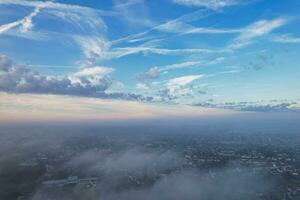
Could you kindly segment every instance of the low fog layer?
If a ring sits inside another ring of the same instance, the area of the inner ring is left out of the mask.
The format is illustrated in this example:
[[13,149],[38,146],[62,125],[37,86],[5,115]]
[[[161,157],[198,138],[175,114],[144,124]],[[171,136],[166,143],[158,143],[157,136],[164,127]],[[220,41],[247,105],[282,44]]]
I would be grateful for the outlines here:
[[[161,124],[153,127],[154,122],[147,124],[123,124],[94,126],[62,125],[57,126],[39,125],[25,125],[13,127],[5,126],[1,127],[0,184],[2,189],[0,193],[1,199],[15,199],[20,198],[32,200],[51,200],[55,199],[70,200],[74,199],[91,200],[105,199],[110,200],[160,199],[164,200],[179,199],[201,199],[205,200],[232,199],[276,199],[272,195],[275,191],[279,191],[285,179],[271,175],[268,169],[274,168],[274,163],[268,160],[268,155],[272,161],[276,154],[271,153],[276,151],[280,155],[289,151],[295,152],[300,140],[297,130],[297,126],[291,126],[287,129],[288,124],[280,124],[287,131],[281,132],[277,127],[275,132],[270,126],[260,126],[258,122],[256,128],[251,128],[251,120],[248,127],[243,125],[243,129],[227,120],[222,126],[214,127],[212,123],[200,123],[196,126],[183,125],[165,126]],[[95,183],[83,184],[79,181],[73,184],[60,185],[47,183],[67,180],[72,177],[79,180],[84,179],[95,179]],[[251,161],[250,157],[260,159]]]
[[[58,190],[58,191],[43,188],[37,191],[32,200],[47,199],[63,199],[68,200],[75,199],[106,199],[110,200],[127,199],[134,200],[143,199],[147,200],[158,199],[170,200],[175,199],[209,199],[213,200],[224,199],[255,199],[253,192],[262,192],[271,191],[273,183],[261,174],[254,175],[250,173],[251,169],[242,167],[235,163],[220,169],[204,172],[194,169],[184,169],[185,161],[181,156],[171,151],[161,152],[149,152],[145,153],[143,149],[130,149],[117,155],[109,156],[92,152],[86,152],[70,161],[65,167],[72,168],[87,174],[100,175],[99,187],[92,193],[90,191],[86,192],[83,188],[76,187],[67,192]],[[130,187],[127,183],[133,179],[137,183],[142,182],[143,179],[148,179],[150,183],[140,186]]]

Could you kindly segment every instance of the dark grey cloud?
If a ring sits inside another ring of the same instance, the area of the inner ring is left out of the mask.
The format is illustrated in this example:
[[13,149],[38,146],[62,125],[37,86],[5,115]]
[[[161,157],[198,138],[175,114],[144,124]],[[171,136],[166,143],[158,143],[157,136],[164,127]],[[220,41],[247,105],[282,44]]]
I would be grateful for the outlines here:
[[12,93],[28,93],[47,94],[68,95],[103,98],[120,99],[143,101],[152,101],[152,98],[133,93],[118,92],[110,93],[106,91],[113,83],[113,79],[108,75],[115,70],[114,69],[105,67],[84,68],[68,76],[50,76],[42,75],[30,69],[25,65],[21,65],[16,63],[5,55],[0,55],[0,91]]
[[176,99],[176,98],[175,96],[171,94],[170,90],[167,88],[163,89],[162,89],[157,92],[159,92],[159,96],[162,97],[163,101],[169,102]]
[[289,107],[295,103],[279,103],[281,104],[270,105],[272,104],[262,105],[251,105],[245,106],[240,109],[243,111],[248,111],[265,112],[273,112],[280,111],[278,112],[287,111],[291,111],[291,109]]
[[151,102],[155,99],[151,96],[145,96],[140,94],[132,93],[116,92],[112,93],[103,93],[103,94],[102,98],[117,99],[121,99],[130,100],[146,102]]
[[249,62],[249,64],[247,68],[248,69],[258,71],[266,67],[273,66],[275,65],[274,57],[273,55],[263,54],[260,54],[256,55],[255,59]]
[[0,89],[1,91],[17,93],[33,93],[56,94],[76,95],[83,96],[101,96],[106,89],[111,85],[112,81],[107,75],[101,75],[97,74],[88,76],[77,76],[73,77],[69,76],[60,77],[56,76],[48,76],[42,75],[33,71],[29,69],[23,65],[16,64],[6,56],[2,55],[0,57]]
[[297,103],[295,102],[281,102],[278,100],[271,100],[273,101],[261,103],[263,102],[229,102],[221,104],[222,103],[214,103],[210,101],[194,104],[194,106],[200,106],[214,108],[233,109],[233,110],[244,111],[263,112],[285,112],[298,111],[295,109],[290,107],[295,104]]

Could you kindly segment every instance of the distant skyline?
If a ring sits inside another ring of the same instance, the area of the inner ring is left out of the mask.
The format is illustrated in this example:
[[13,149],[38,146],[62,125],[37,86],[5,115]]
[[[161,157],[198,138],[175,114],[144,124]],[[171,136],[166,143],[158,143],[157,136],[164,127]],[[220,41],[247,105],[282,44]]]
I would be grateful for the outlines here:
[[192,116],[254,112],[299,112],[300,106],[300,28],[300,1],[296,0],[161,0],[157,1],[143,0],[118,0],[96,1],[72,0],[43,1],[27,0],[0,0],[0,105],[1,121],[7,121],[10,117],[25,119],[28,112],[36,112],[34,119],[45,114],[57,113],[51,117],[72,118],[70,113],[64,108],[74,106],[79,118],[104,120],[146,118],[158,116]]

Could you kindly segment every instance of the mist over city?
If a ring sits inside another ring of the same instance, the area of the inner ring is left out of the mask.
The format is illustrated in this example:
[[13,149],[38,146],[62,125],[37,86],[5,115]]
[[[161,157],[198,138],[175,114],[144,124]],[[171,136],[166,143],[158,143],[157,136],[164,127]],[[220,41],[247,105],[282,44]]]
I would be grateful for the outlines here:
[[283,122],[272,117],[260,123],[255,119],[206,119],[194,120],[186,119],[134,122],[102,124],[76,124],[72,123],[60,124],[40,124],[2,125],[1,132],[0,183],[2,189],[0,195],[4,199],[102,199],[225,199],[297,199],[299,195],[299,144],[300,140],[299,131],[299,118]]
[[300,200],[300,194],[300,41],[300,0],[273,1],[269,0],[103,0],[94,1],[74,0],[0,0],[0,200]]

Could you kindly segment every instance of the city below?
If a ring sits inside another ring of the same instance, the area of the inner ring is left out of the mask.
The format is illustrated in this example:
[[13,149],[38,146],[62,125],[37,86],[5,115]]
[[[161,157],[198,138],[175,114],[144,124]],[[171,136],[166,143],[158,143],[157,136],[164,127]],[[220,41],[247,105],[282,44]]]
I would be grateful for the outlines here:
[[[38,199],[85,199],[186,199],[237,199],[294,200],[300,199],[300,135],[295,132],[286,133],[252,132],[218,131],[208,128],[204,132],[200,128],[184,132],[186,128],[161,128],[159,132],[150,131],[149,127],[138,126],[127,128],[106,126],[101,128],[97,127],[82,128],[61,127],[57,128],[29,127],[16,128],[10,127],[3,129],[1,137],[1,164],[0,171],[1,199],[33,200]],[[6,153],[10,153],[10,157],[5,157]],[[22,135],[18,132],[22,130]]]

